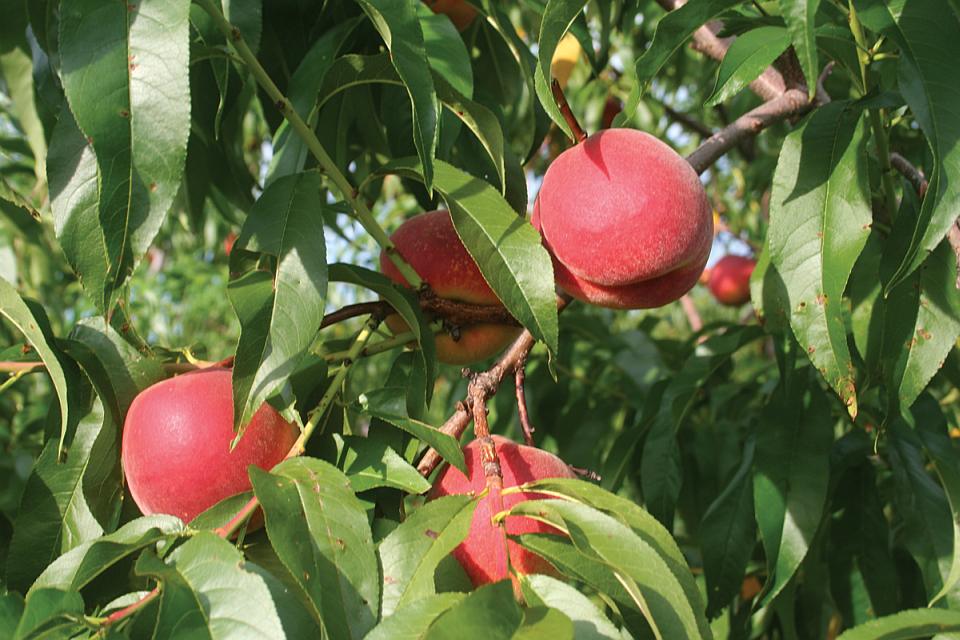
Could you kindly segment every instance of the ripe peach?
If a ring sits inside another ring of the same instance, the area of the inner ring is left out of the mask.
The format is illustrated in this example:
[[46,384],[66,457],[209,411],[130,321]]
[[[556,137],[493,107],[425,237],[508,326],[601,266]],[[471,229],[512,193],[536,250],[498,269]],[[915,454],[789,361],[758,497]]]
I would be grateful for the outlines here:
[[[463,245],[452,223],[449,212],[438,210],[411,217],[400,226],[391,237],[400,254],[432,289],[441,298],[482,305],[501,305],[500,301],[483,278],[478,267]],[[458,341],[448,334],[437,336],[436,343],[438,360],[449,364],[466,365],[485,359],[499,352],[518,336],[519,327],[494,324],[475,324],[461,328]],[[406,281],[384,252],[380,258],[381,270],[396,283],[406,285]],[[394,333],[409,331],[406,323],[395,313],[385,320]]]
[[629,129],[609,129],[593,135],[561,154],[548,168],[534,206],[532,222],[539,231],[553,259],[557,283],[575,298],[597,305],[621,309],[658,307],[676,300],[696,283],[710,253],[712,238],[711,208],[697,174],[690,165],[667,145],[649,134]]
[[[501,529],[491,522],[496,510],[493,496],[489,494],[479,500],[468,537],[452,552],[476,587],[508,577],[507,552],[509,548],[510,565],[520,574],[545,573],[556,575],[555,569],[544,559],[514,542],[506,540]],[[571,478],[575,475],[561,459],[543,450],[515,443],[500,436],[493,436],[502,470],[504,488],[515,486],[543,478]],[[454,467],[448,467],[440,474],[430,494],[431,499],[442,496],[482,492],[487,486],[480,458],[480,447],[478,441],[473,441],[464,448],[468,477]],[[515,516],[506,519],[506,533],[513,535],[532,533],[559,533],[554,527],[525,517]],[[522,493],[502,496],[503,509],[508,509],[521,501],[545,498],[542,494]]]
[[235,435],[233,428],[233,406],[230,369],[210,368],[177,376],[152,385],[135,397],[126,416],[122,438],[122,465],[133,499],[144,514],[164,513],[174,515],[187,522],[222,499],[251,489],[247,468],[252,464],[268,470],[284,458],[299,434],[296,426],[284,420],[276,410],[265,404],[256,412],[236,447],[230,452],[230,444]]
[[755,260],[743,256],[727,255],[722,258],[712,267],[708,284],[709,289],[717,301],[726,306],[740,306],[750,300],[750,277],[756,265]]
[[424,0],[434,13],[447,15],[458,30],[463,31],[471,24],[477,15],[477,11],[471,4],[462,0]]

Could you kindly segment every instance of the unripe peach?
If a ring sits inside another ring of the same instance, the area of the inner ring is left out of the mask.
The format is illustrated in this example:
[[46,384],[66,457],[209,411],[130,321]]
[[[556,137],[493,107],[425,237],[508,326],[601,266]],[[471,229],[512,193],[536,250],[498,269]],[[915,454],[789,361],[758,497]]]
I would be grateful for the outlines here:
[[750,300],[750,278],[756,265],[755,260],[743,256],[727,255],[722,258],[712,267],[708,284],[709,289],[717,301],[726,306],[740,306]]
[[[452,223],[449,212],[437,210],[412,217],[401,224],[391,237],[399,253],[440,298],[481,305],[501,305],[500,301],[484,279],[478,267],[463,245]],[[436,336],[437,358],[442,362],[459,365],[470,364],[487,358],[499,352],[517,337],[521,329],[515,326],[492,324],[475,324],[461,328],[458,340],[447,334]],[[381,270],[396,283],[406,285],[406,281],[384,252],[380,258]],[[394,333],[409,331],[407,324],[396,313],[385,320]]]
[[629,129],[609,129],[593,135],[561,154],[548,168],[534,206],[532,222],[540,232],[554,262],[557,283],[574,297],[599,306],[624,309],[657,307],[676,300],[696,283],[710,253],[713,234],[711,208],[697,174],[690,165],[667,145],[649,134]]
[[[507,554],[509,549],[510,565],[520,574],[544,573],[556,575],[556,570],[544,559],[514,542],[506,539],[501,528],[493,524],[492,518],[498,511],[496,497],[489,493],[478,501],[468,537],[452,552],[476,587],[508,577]],[[576,476],[561,459],[543,450],[518,444],[499,436],[493,436],[502,472],[504,489],[545,478],[571,478]],[[486,487],[486,481],[480,458],[480,443],[475,440],[464,448],[468,477],[454,467],[447,467],[439,476],[430,495],[431,498],[470,493],[480,494]],[[532,533],[559,533],[554,527],[520,515],[506,518],[506,533],[512,535]],[[525,500],[546,498],[543,494],[529,493],[502,495],[502,508],[506,510]]]
[[473,21],[477,14],[476,9],[469,3],[462,0],[424,0],[434,13],[447,15],[456,28],[460,31],[464,31]]
[[295,442],[299,432],[296,426],[284,420],[276,410],[265,404],[256,412],[235,448],[231,452],[230,445],[234,437],[231,371],[223,368],[210,368],[177,376],[152,385],[135,397],[126,416],[122,440],[122,465],[131,494],[141,512],[147,515],[161,513],[174,515],[187,522],[222,499],[251,489],[248,473],[249,464],[268,470],[281,461]]

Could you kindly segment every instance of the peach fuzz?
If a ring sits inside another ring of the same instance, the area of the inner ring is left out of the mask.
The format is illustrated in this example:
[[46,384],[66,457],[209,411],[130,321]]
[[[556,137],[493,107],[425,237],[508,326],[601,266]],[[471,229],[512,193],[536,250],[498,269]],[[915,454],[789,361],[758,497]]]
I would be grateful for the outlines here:
[[[417,215],[402,223],[391,237],[399,253],[431,288],[436,295],[445,299],[475,304],[501,306],[501,302],[490,288],[473,259],[462,244],[447,210],[438,210]],[[497,354],[519,335],[520,329],[515,326],[492,324],[476,324],[461,328],[458,341],[446,332],[436,337],[437,357],[442,362],[458,365],[471,364]],[[409,286],[406,281],[386,254],[382,253],[380,259],[381,271],[396,283]],[[409,331],[408,327],[398,314],[387,316],[386,322],[394,333]]]
[[674,301],[694,286],[707,261],[713,237],[712,211],[698,176],[688,163],[666,144],[644,132],[627,129],[609,129],[593,135],[561,154],[548,168],[535,204],[531,222],[540,232],[553,259],[558,284],[578,299],[602,306],[625,309],[658,307]]
[[726,306],[741,306],[750,300],[750,279],[756,264],[755,260],[743,256],[727,255],[722,258],[712,267],[707,286],[717,301]]
[[223,368],[210,368],[180,375],[157,383],[142,391],[134,400],[126,416],[122,438],[122,464],[127,483],[136,504],[145,515],[160,513],[174,515],[187,522],[222,499],[252,489],[247,470],[251,464],[267,470],[282,461],[299,435],[298,427],[284,420],[276,410],[266,403],[256,412],[236,447],[230,452],[230,444],[234,438],[231,371]]
[[[544,573],[552,575],[558,574],[551,564],[536,554],[505,538],[502,528],[493,524],[492,519],[496,512],[494,498],[490,493],[479,500],[467,538],[452,552],[476,587],[508,577],[507,554],[509,548],[510,565],[520,574]],[[501,436],[493,436],[503,476],[503,487],[507,488],[545,478],[571,478],[576,476],[561,459],[543,450],[515,443]],[[468,477],[454,467],[448,467],[440,474],[430,494],[430,498],[471,493],[479,495],[487,486],[480,458],[480,446],[476,439],[464,448]],[[553,526],[519,515],[506,518],[506,533],[513,535],[532,533],[560,533]],[[543,494],[529,493],[502,495],[503,510],[509,509],[514,505],[525,500],[546,498]]]

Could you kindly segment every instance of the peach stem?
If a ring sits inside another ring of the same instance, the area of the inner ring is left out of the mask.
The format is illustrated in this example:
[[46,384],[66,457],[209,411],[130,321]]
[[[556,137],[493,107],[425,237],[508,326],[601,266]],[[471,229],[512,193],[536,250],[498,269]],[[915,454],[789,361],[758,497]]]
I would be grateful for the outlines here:
[[575,138],[575,143],[579,143],[585,140],[587,136],[574,115],[564,95],[563,90],[558,81],[554,79],[551,85],[552,93],[557,104],[564,118],[571,130]]

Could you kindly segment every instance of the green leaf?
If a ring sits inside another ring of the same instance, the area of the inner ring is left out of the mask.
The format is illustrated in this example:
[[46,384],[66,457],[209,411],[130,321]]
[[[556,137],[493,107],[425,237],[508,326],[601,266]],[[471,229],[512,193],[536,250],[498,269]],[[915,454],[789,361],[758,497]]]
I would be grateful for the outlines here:
[[699,529],[700,545],[703,556],[703,568],[706,581],[708,602],[707,615],[711,618],[718,616],[734,597],[739,593],[747,567],[756,545],[756,528],[754,520],[754,510],[752,472],[755,446],[755,440],[749,439],[746,444],[739,469],[720,494],[707,509],[703,516]]
[[224,14],[229,22],[238,28],[244,40],[254,53],[259,52],[262,28],[262,0],[220,0]]
[[[468,127],[483,147],[497,171],[497,175],[501,185],[505,185],[505,166],[503,133],[498,119],[489,109],[470,99],[442,76],[435,75],[434,80],[438,97],[442,104]],[[333,97],[350,88],[367,84],[402,84],[400,77],[391,64],[389,54],[365,56],[350,54],[337,59],[327,73],[326,80],[320,88],[317,100],[318,108],[322,107]]]
[[379,33],[390,53],[390,58],[410,97],[413,113],[413,137],[423,171],[423,179],[428,192],[432,193],[434,177],[434,161],[439,132],[439,106],[423,32],[417,14],[417,2],[410,0],[357,0]]
[[912,418],[916,424],[915,429],[926,453],[932,462],[950,505],[953,533],[953,554],[948,573],[940,590],[930,601],[933,603],[950,593],[960,581],[960,518],[960,457],[949,436],[947,423],[938,403],[931,395],[925,393],[912,408]]
[[[460,470],[466,475],[466,467],[463,453],[458,440],[428,424],[408,417],[395,408],[381,403],[382,394],[370,393],[361,396],[360,401],[365,411],[372,416],[380,419],[410,434],[436,450],[444,460]],[[402,406],[405,413],[405,401]],[[404,396],[400,395],[401,401]]]
[[60,346],[79,363],[94,385],[101,400],[108,409],[116,426],[123,424],[127,410],[137,394],[149,386],[165,378],[166,374],[161,364],[155,360],[146,358],[111,327],[98,318],[87,318],[79,321],[74,327],[68,340],[60,341]]
[[856,0],[855,5],[860,20],[869,28],[890,38],[899,46],[898,79],[899,89],[924,134],[933,157],[933,166],[927,170],[929,186],[917,216],[899,216],[895,222],[883,263],[882,274],[886,293],[905,280],[941,242],[960,209],[960,188],[953,176],[960,175],[960,120],[953,105],[960,103],[960,88],[954,80],[956,73],[954,61],[960,58],[960,16],[944,2],[910,2],[903,0],[888,2],[871,2]]
[[101,537],[106,527],[113,526],[120,500],[119,428],[110,415],[105,415],[101,404],[96,402],[90,414],[80,421],[73,441],[66,453],[66,461],[59,461],[54,440],[49,441],[34,466],[23,493],[15,524],[7,566],[7,579],[14,588],[25,590],[54,559],[83,543]]
[[525,490],[575,501],[600,510],[630,527],[668,566],[672,575],[679,583],[697,615],[701,635],[706,637],[708,633],[708,624],[701,614],[703,610],[701,595],[683,553],[670,533],[658,520],[641,507],[630,500],[614,494],[600,487],[581,480],[556,478],[541,480],[525,485]]
[[512,636],[512,640],[538,640],[544,638],[560,640],[574,640],[574,625],[570,618],[559,610],[553,608],[528,606],[523,611],[523,619],[520,626]]
[[468,98],[473,97],[474,82],[470,56],[463,39],[457,29],[448,18],[441,14],[435,14],[425,3],[417,2],[416,6],[426,49],[428,61],[431,69],[459,93]]
[[323,624],[331,638],[361,638],[375,625],[380,599],[380,579],[370,528],[364,507],[354,494],[349,480],[342,472],[326,462],[308,458],[286,460],[268,473],[251,467],[250,473],[255,493],[263,506],[267,531],[272,545],[286,568],[311,599],[313,616]]
[[114,532],[82,544],[61,556],[48,566],[33,584],[32,589],[53,588],[64,590],[80,590],[94,579],[124,559],[143,549],[162,541],[186,534],[186,528],[180,520],[174,517],[165,515],[153,515],[139,518],[127,523]]
[[[910,553],[920,569],[928,600],[940,595],[944,586],[952,579],[955,532],[951,522],[951,508],[943,489],[933,478],[927,468],[923,453],[924,443],[903,418],[892,421],[888,429],[889,438],[887,452],[894,482],[894,507],[901,523],[896,538]],[[955,586],[945,594],[946,605],[951,608],[960,607],[960,590]]]
[[706,102],[706,106],[714,106],[731,98],[761,74],[790,44],[789,35],[783,27],[763,26],[752,30],[736,38],[727,51],[720,65],[714,90]]
[[960,612],[941,609],[913,609],[899,612],[895,614],[867,622],[841,634],[837,640],[909,640],[915,638],[926,638],[931,636],[944,637],[938,634],[960,631]]
[[[27,25],[26,4],[6,6],[3,32],[0,36],[0,72],[5,84],[5,93],[10,99],[9,106],[5,106],[15,118],[24,134],[35,163],[34,171],[39,182],[45,180],[45,164],[47,147],[43,124],[38,114],[34,88],[33,67],[30,44],[26,37]],[[0,193],[6,189],[0,188]]]
[[329,279],[334,282],[344,282],[368,289],[376,293],[389,303],[402,318],[416,338],[426,374],[425,401],[429,405],[437,372],[436,346],[433,332],[423,315],[416,295],[406,287],[399,286],[383,274],[355,265],[338,263],[329,265]]
[[[190,124],[189,59],[189,1],[126,3],[103,3],[98,0],[71,0],[61,5],[59,38],[61,69],[64,91],[77,124],[92,147],[97,160],[97,221],[107,268],[84,273],[82,283],[101,313],[109,312],[117,294],[152,241],[173,202],[183,175]],[[89,203],[85,197],[62,213],[60,228],[71,234],[78,231],[70,218],[89,216]],[[69,165],[57,167],[52,163],[61,158],[50,155],[51,171],[69,173]],[[73,267],[93,258],[68,253]],[[82,242],[90,242],[98,258],[102,255],[97,237],[91,236]],[[92,218],[76,224],[91,232],[94,228]],[[81,243],[78,238],[63,248]]]
[[[804,401],[806,386],[782,383],[764,409],[758,436],[753,485],[754,507],[759,530],[766,554],[769,578],[764,586],[764,604],[769,603],[777,597],[798,570],[819,527],[827,498],[830,468],[829,459],[833,436],[833,424],[827,397],[816,388],[810,390],[808,403]],[[796,375],[806,376],[805,370]]]
[[[669,12],[657,25],[653,40],[649,47],[636,61],[637,86],[639,90],[634,92],[638,98],[674,52],[699,28],[726,10],[740,4],[740,0],[691,0],[678,8]],[[635,104],[625,105],[625,111],[632,111],[636,108]]]
[[0,637],[14,638],[18,624],[23,614],[24,608],[24,599],[18,592],[11,592],[0,596]]
[[551,85],[551,65],[554,54],[559,43],[576,18],[583,10],[587,0],[549,0],[544,10],[539,32],[538,51],[538,60],[534,80],[537,94],[541,104],[546,112],[562,131],[573,141],[574,136],[553,97]]
[[348,477],[355,493],[378,487],[393,487],[412,494],[421,494],[430,489],[431,485],[420,473],[392,448],[384,442],[364,437],[334,434],[338,455],[337,466],[341,468]]
[[844,402],[852,418],[858,413],[857,394],[847,342],[842,299],[847,280],[868,238],[872,216],[863,120],[859,111],[842,102],[832,102],[816,111],[784,141],[774,178],[770,207],[770,227],[767,239],[771,263],[766,277],[781,281],[789,300],[790,324],[797,339],[814,365]]
[[434,575],[438,565],[467,537],[477,503],[472,496],[446,496],[429,502],[415,511],[382,541],[378,548],[383,574],[382,617],[386,617],[406,609],[416,602],[435,593]]
[[252,251],[275,258],[277,265],[267,288],[262,276],[232,282],[227,289],[241,322],[241,334],[233,370],[234,406],[234,425],[240,438],[243,430],[260,406],[286,382],[315,339],[323,317],[327,286],[327,269],[322,217],[318,214],[322,206],[320,175],[311,171],[279,178],[268,187],[254,205],[236,242],[236,250]]
[[764,333],[757,326],[733,328],[723,334],[714,336],[701,345],[677,375],[673,377],[664,392],[657,415],[650,428],[642,451],[641,474],[644,502],[650,512],[664,525],[671,529],[683,478],[677,434],[702,391],[704,383],[742,347],[761,337]]
[[136,573],[157,578],[161,583],[159,611],[153,633],[154,638],[202,637],[214,639],[235,637],[273,639],[285,637],[283,626],[266,583],[261,574],[246,569],[242,555],[232,544],[210,532],[199,532],[174,550],[163,561],[152,553],[143,554],[136,564]]
[[525,599],[529,605],[545,605],[562,612],[573,622],[574,636],[578,640],[621,640],[625,637],[589,598],[573,587],[550,576],[534,574],[522,577],[521,583]]
[[464,593],[449,592],[427,596],[411,603],[403,609],[383,618],[381,622],[366,636],[364,640],[422,640],[431,624],[441,615],[466,597]]
[[[556,352],[559,340],[555,290],[551,260],[540,242],[540,236],[528,221],[518,217],[501,195],[487,183],[438,160],[436,164],[435,186],[447,202],[456,231],[487,282],[510,313],[539,340],[543,341],[552,352]],[[400,159],[387,164],[380,172],[422,179],[422,168],[413,159]]]
[[25,601],[24,610],[12,640],[32,638],[46,638],[73,637],[79,630],[79,620],[84,614],[84,603],[80,593],[53,589],[39,589],[30,591]]
[[815,19],[821,0],[778,0],[780,12],[786,23],[794,49],[800,62],[808,90],[808,97],[812,100],[816,92],[819,70],[818,53],[815,35]]
[[472,629],[482,629],[485,640],[510,640],[522,621],[523,614],[516,601],[510,580],[505,580],[483,586],[475,590],[438,617],[429,628],[428,632],[423,636],[425,640],[462,640],[465,633]]
[[691,602],[680,583],[659,553],[619,520],[586,505],[560,500],[529,500],[516,504],[510,511],[510,515],[525,515],[552,525],[569,535],[576,548],[583,554],[601,561],[612,570],[643,612],[649,624],[665,638],[711,638],[708,627],[701,620],[704,615],[693,608],[700,603]]
[[32,309],[20,296],[15,288],[4,279],[0,277],[0,314],[16,327],[23,334],[40,357],[53,383],[59,404],[60,422],[60,431],[58,444],[54,455],[62,452],[72,419],[67,377],[62,360],[63,356],[53,342],[53,336],[42,308]]

